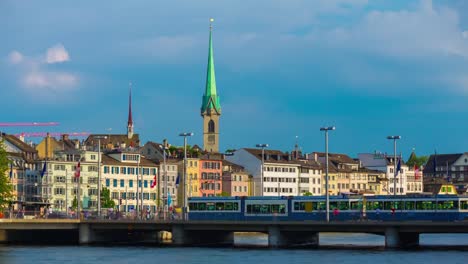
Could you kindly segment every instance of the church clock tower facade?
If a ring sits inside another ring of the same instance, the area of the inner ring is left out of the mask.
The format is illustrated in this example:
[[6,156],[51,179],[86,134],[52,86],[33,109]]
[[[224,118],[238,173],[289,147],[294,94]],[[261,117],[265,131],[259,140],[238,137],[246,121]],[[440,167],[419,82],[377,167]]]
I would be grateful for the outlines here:
[[219,152],[219,123],[221,112],[221,108],[219,100],[219,96],[217,95],[214,62],[212,40],[212,27],[211,23],[214,20],[210,18],[209,50],[208,58],[207,75],[205,92],[202,99],[201,114],[203,118],[203,150],[210,152]]

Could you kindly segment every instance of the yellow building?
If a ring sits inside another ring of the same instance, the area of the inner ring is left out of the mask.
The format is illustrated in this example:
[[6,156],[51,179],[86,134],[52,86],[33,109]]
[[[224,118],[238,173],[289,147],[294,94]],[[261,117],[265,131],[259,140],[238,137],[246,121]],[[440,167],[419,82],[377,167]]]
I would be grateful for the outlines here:
[[68,135],[66,134],[62,135],[62,139],[58,140],[48,134],[47,135],[35,148],[38,153],[38,157],[41,159],[48,159],[53,158],[55,150],[56,151],[63,151],[67,150],[78,149],[79,147],[79,141],[75,139],[76,140],[70,140]]
[[187,187],[188,193],[188,197],[199,197],[201,196],[199,182],[199,176],[200,178],[199,171],[199,167],[200,161],[199,163],[199,158],[187,158],[187,171],[188,185],[188,189]]

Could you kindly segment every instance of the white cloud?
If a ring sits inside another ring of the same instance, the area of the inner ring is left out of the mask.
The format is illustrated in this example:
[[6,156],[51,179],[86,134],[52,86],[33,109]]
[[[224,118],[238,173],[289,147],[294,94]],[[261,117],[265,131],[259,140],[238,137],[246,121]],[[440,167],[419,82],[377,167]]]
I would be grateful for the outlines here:
[[50,64],[57,63],[65,62],[70,60],[69,54],[68,53],[64,46],[61,44],[56,44],[56,45],[48,49],[46,55],[46,62]]
[[64,92],[72,90],[77,86],[79,79],[77,75],[69,72],[58,71],[55,66],[54,70],[50,70],[48,65],[51,64],[69,61],[70,57],[64,46],[60,44],[58,44],[48,49],[44,55],[27,57],[17,51],[12,51],[9,55],[9,62],[13,64],[17,65],[17,70],[19,74],[19,81],[27,90],[30,95],[35,96],[40,92],[45,91]]
[[76,76],[72,74],[68,73],[58,72],[44,72],[34,71],[26,74],[23,78],[23,82],[27,88],[46,88],[54,90],[67,90],[74,87],[77,84],[78,80]]
[[23,56],[20,52],[16,51],[12,51],[9,55],[9,62],[13,64],[18,64],[22,62],[23,60]]
[[448,55],[468,57],[468,43],[462,38],[463,34],[459,24],[458,14],[452,10],[447,8],[434,9],[430,0],[422,0],[417,10],[381,11],[370,11],[361,22],[350,29],[340,29],[336,30],[328,36],[332,43],[340,46],[344,44],[351,49],[358,50],[367,53],[375,53],[385,56],[396,56],[401,58],[405,58],[429,56],[444,56]]

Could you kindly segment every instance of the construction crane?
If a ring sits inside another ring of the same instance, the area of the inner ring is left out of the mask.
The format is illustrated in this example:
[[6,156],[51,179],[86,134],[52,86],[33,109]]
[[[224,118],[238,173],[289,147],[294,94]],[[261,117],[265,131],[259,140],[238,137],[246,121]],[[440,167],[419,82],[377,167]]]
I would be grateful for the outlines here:
[[55,132],[22,132],[24,133],[20,133],[14,134],[14,135],[19,138],[20,137],[26,138],[33,137],[45,137],[48,135],[52,137],[60,137],[64,135],[66,135],[76,137],[83,137],[88,136],[91,134],[87,132],[73,132],[69,133]]
[[57,126],[60,124],[57,122],[19,122],[15,123],[0,123],[0,127],[10,127],[27,126]]

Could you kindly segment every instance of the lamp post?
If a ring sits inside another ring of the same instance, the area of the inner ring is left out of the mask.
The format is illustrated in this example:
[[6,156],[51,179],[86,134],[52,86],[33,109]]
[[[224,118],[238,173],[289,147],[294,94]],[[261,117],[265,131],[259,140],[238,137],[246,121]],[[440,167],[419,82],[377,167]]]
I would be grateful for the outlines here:
[[[163,219],[166,220],[166,214],[167,210],[166,206],[167,202],[167,196],[165,200],[165,196],[168,194],[167,189],[167,181],[166,164],[166,142],[164,142],[164,144],[159,147],[163,150],[163,177],[164,181],[163,192],[162,198],[163,196]],[[158,187],[159,189],[159,186]]]
[[[261,196],[264,196],[263,188],[264,174],[264,158],[265,160],[264,149],[270,146],[267,144],[256,144],[256,147],[261,148],[262,148],[262,158],[261,175],[260,187],[261,189]],[[279,177],[278,180],[279,182]]]
[[393,180],[394,184],[393,195],[396,196],[396,187],[397,189],[396,181],[397,171],[396,173],[397,168],[396,155],[396,140],[401,139],[401,136],[387,136],[387,139],[395,141],[394,142],[394,157],[393,161],[394,165],[394,175]]
[[184,220],[188,220],[187,217],[187,187],[186,180],[187,160],[187,137],[193,136],[195,134],[191,132],[186,132],[184,133],[180,133],[179,136],[184,137],[184,160],[183,179],[183,218]]
[[107,136],[96,136],[93,138],[98,139],[98,184],[97,189],[98,187],[97,194],[97,204],[98,216],[100,219],[101,213],[101,139],[107,139]]
[[328,131],[336,130],[334,126],[330,126],[332,127],[324,127],[320,128],[320,131],[325,131],[325,149],[326,169],[325,185],[326,199],[326,221],[329,222],[329,210],[330,212],[329,203],[330,205],[329,198],[329,182],[328,177],[329,172],[328,153]]

